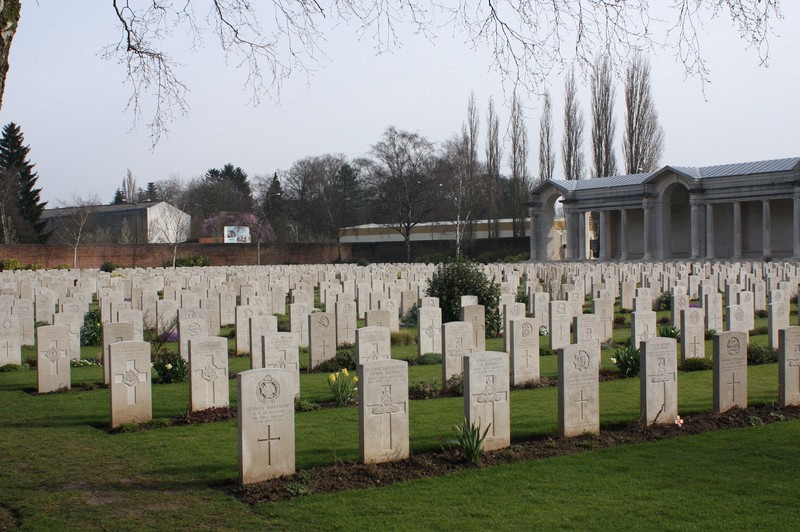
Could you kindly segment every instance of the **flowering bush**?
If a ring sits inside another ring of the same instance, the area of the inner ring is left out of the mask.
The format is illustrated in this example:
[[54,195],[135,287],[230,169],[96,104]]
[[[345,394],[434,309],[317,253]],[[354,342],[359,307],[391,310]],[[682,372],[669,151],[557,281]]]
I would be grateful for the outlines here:
[[632,346],[626,346],[615,351],[611,361],[620,371],[623,377],[634,377],[639,374],[640,366],[640,350]]
[[182,382],[186,379],[188,372],[188,363],[178,354],[170,351],[162,350],[152,356],[153,378],[154,382],[160,384],[178,383]]
[[334,400],[337,406],[341,407],[345,406],[354,399],[357,389],[356,385],[359,379],[356,375],[351,376],[348,370],[345,368],[335,373],[331,373],[328,378],[328,384],[334,396]]
[[539,329],[539,336],[548,336],[549,334],[549,330],[547,326],[541,325]]
[[92,309],[84,315],[84,323],[80,331],[80,346],[100,346],[102,343],[102,332],[101,313],[99,309]]

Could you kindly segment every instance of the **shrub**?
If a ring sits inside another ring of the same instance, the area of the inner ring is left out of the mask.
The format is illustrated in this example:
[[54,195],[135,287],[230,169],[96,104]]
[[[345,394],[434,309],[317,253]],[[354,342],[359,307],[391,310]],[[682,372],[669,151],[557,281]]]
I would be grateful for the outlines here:
[[756,327],[748,332],[750,337],[758,335],[764,335],[768,334],[768,326],[759,326],[761,327]]
[[407,345],[416,345],[417,341],[416,336],[412,331],[404,330],[399,331],[392,331],[390,334],[391,346]]
[[22,269],[22,265],[18,259],[14,258],[10,258],[2,260],[2,271],[14,271]]
[[768,316],[768,311],[764,309],[760,309],[755,312],[756,317],[759,318],[767,318]]
[[357,266],[362,267],[366,267],[370,264],[368,260],[364,258],[360,258],[357,262]]
[[401,316],[400,322],[401,327],[412,328],[417,326],[417,313],[418,307],[417,303],[414,303],[406,316]]
[[417,365],[432,365],[441,364],[442,359],[442,355],[437,353],[426,353],[418,357],[416,361]]
[[63,263],[56,266],[57,271],[58,270],[68,270],[72,269],[72,265],[71,265],[67,263]]
[[276,314],[277,322],[277,328],[278,332],[290,332],[291,325],[290,318],[288,314]]
[[680,330],[676,327],[672,325],[664,325],[658,328],[658,336],[663,337],[675,338],[675,339],[679,340],[681,336]]
[[356,375],[351,376],[347,368],[341,370],[330,374],[328,378],[328,384],[333,394],[336,405],[340,407],[345,406],[354,399],[357,388],[358,378]]
[[540,347],[540,356],[555,356],[557,353],[557,351],[552,349]]
[[671,310],[672,306],[672,298],[670,292],[662,292],[656,301],[656,310]]
[[84,315],[84,323],[80,331],[80,346],[100,346],[102,343],[102,332],[101,313],[99,309],[92,309]]
[[471,423],[465,417],[462,424],[454,426],[455,437],[446,443],[456,447],[466,461],[474,465],[478,464],[483,451],[483,444],[490,428],[492,424],[488,424],[481,435],[481,424],[477,421]]
[[632,346],[627,346],[615,350],[614,355],[611,360],[620,371],[623,377],[635,377],[639,374],[640,366],[640,350]]
[[409,383],[408,394],[410,400],[416,400],[433,399],[439,397],[441,392],[440,388],[434,383],[430,383],[426,381],[413,381]]
[[657,324],[662,325],[666,325],[671,323],[671,319],[667,316],[663,316],[657,320]]
[[704,338],[706,340],[712,340],[714,336],[715,334],[716,336],[717,332],[715,329],[708,329],[705,331]]
[[[208,257],[200,255],[188,255],[190,256],[177,257],[175,261],[175,267],[196,267],[211,266],[211,262]],[[172,260],[167,260],[162,262],[162,267],[167,268],[172,268]]]
[[621,328],[625,328],[627,324],[627,319],[623,316],[614,316],[613,320],[612,321],[612,327],[615,329]]
[[42,269],[44,269],[44,265],[41,265],[43,264],[37,262],[33,262],[25,267],[26,270],[30,270],[35,271]]
[[452,377],[446,381],[443,391],[443,394],[453,397],[459,397],[463,396],[463,375],[458,374]]
[[778,362],[778,351],[765,346],[755,345],[748,345],[747,350],[747,359],[748,365],[760,365]]
[[9,372],[20,372],[28,370],[24,365],[14,364],[6,364],[1,366],[0,367],[0,373]]
[[498,284],[490,280],[478,265],[463,258],[439,265],[430,280],[426,295],[438,298],[442,314],[442,323],[460,320],[461,308],[461,295],[474,295],[478,297],[478,303],[485,306],[486,324],[486,336],[493,337],[499,334],[500,325],[498,313],[500,289]]
[[343,344],[337,348],[336,355],[332,358],[322,362],[316,366],[315,370],[321,372],[333,372],[344,367],[348,370],[356,370],[357,358],[355,348],[353,344]]
[[299,397],[295,397],[294,402],[294,408],[295,412],[306,412],[318,410],[321,408],[319,404],[310,401]]
[[188,364],[179,354],[166,350],[161,350],[153,355],[152,359],[153,373],[153,379],[154,383],[161,384],[180,383],[186,379],[188,372]]
[[682,364],[680,368],[683,371],[699,371],[712,369],[713,365],[713,361],[708,358],[687,358]]
[[110,273],[113,272],[116,267],[115,266],[111,261],[104,261],[101,265],[99,269],[104,272]]

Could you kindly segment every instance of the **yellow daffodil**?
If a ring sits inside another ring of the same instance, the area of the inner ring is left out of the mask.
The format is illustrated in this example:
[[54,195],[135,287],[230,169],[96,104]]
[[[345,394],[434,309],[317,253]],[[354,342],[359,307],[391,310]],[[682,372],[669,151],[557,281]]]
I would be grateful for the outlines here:
[[336,375],[334,374],[329,374],[329,375],[328,379],[330,383],[333,383],[335,381],[336,377]]
[[349,377],[349,373],[347,369],[345,367],[343,370],[342,368],[342,373],[343,373],[345,377]]
[[359,379],[358,378],[357,376],[353,378],[353,382],[356,383],[357,383]]

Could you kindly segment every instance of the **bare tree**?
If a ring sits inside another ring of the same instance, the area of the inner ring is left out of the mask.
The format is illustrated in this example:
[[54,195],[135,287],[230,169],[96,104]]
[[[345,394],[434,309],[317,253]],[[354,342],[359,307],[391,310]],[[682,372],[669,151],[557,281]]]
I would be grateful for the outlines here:
[[[360,36],[371,34],[375,49],[380,52],[399,47],[404,23],[411,25],[407,32],[430,38],[439,32],[461,33],[468,47],[492,50],[492,65],[506,82],[535,90],[554,70],[574,63],[589,67],[597,50],[604,49],[616,65],[625,62],[629,49],[651,50],[655,47],[671,46],[688,73],[707,79],[708,70],[700,53],[702,21],[725,14],[747,45],[756,49],[763,64],[767,62],[773,19],[781,19],[780,0],[675,0],[667,5],[639,0],[620,2],[584,0],[509,2],[410,0],[391,2],[371,0],[324,1],[279,0],[261,3],[242,0],[153,0],[136,4],[127,0],[111,0],[119,27],[119,40],[107,48],[105,56],[122,64],[132,91],[128,106],[137,118],[142,116],[143,100],[151,100],[152,115],[148,123],[155,144],[171,120],[188,112],[187,88],[177,74],[177,64],[165,50],[174,35],[187,35],[196,44],[211,33],[225,53],[234,57],[245,69],[254,104],[269,90],[279,91],[282,81],[297,71],[309,73],[323,52],[320,44],[339,23],[350,24]],[[19,21],[20,0],[7,0],[0,5],[0,99],[8,66],[8,52]]]
[[438,186],[433,177],[433,145],[425,138],[416,133],[399,130],[392,126],[384,132],[382,140],[372,146],[371,153],[376,162],[370,170],[369,181],[372,197],[380,209],[379,214],[385,226],[395,229],[402,235],[405,243],[407,260],[411,261],[411,231],[416,225],[427,220],[437,203]]
[[[478,174],[479,172],[478,149],[479,121],[478,111],[475,99],[474,92],[471,92],[468,102],[466,122],[462,125],[462,135],[466,142],[467,151],[465,151],[466,161],[466,191],[468,194],[467,200],[468,208],[473,213],[479,200]],[[469,234],[469,238],[473,237],[472,217],[467,223],[467,227]]]
[[565,180],[579,180],[583,178],[583,140],[584,118],[577,99],[577,86],[574,70],[571,70],[565,81],[564,130],[562,144],[562,157]]
[[452,210],[448,217],[452,222],[455,234],[456,250],[456,257],[460,257],[462,253],[462,245],[468,225],[472,220],[476,204],[474,200],[476,195],[477,183],[475,179],[470,176],[470,163],[474,154],[472,150],[474,145],[471,140],[467,124],[460,135],[456,135],[445,143],[443,153],[438,162],[436,172],[440,181],[439,185],[443,198]]
[[553,139],[552,106],[549,92],[545,92],[543,99],[543,104],[542,113],[540,118],[539,139],[539,182],[545,181],[553,178],[555,163],[555,155]]
[[527,159],[527,129],[524,122],[524,115],[522,107],[522,103],[516,93],[513,93],[510,121],[510,146],[509,163],[511,170],[512,232],[515,237],[524,235],[525,227],[526,204],[529,189],[528,182]]
[[652,96],[650,82],[650,63],[642,54],[637,54],[627,69],[625,79],[626,126],[623,150],[627,173],[632,174],[656,170],[664,150],[664,132],[658,122],[658,116]]
[[121,189],[126,203],[132,204],[137,202],[137,197],[138,193],[136,180],[132,173],[130,169],[127,169],[126,175],[123,179],[122,185]]
[[[187,214],[184,210],[165,202],[160,204],[157,210],[148,221],[148,241],[151,243],[166,243],[172,246],[172,264],[173,270],[176,266],[177,252],[179,244],[185,242],[188,238],[191,228],[191,216]],[[181,207],[186,207],[182,203]]]
[[58,202],[66,206],[62,208],[57,217],[53,218],[53,225],[51,229],[63,243],[71,246],[73,250],[73,268],[78,269],[78,248],[92,229],[92,218],[97,206],[101,203],[98,196],[94,195],[87,198],[74,197],[68,202]]
[[500,173],[501,147],[499,139],[499,120],[495,108],[493,99],[490,95],[488,106],[487,120],[486,163],[486,179],[485,184],[489,230],[489,238],[497,238],[499,235],[499,227],[498,198],[500,191]]
[[603,56],[596,62],[591,80],[591,103],[593,170],[595,177],[606,177],[616,175],[617,171],[616,162],[613,145],[616,124],[613,115],[613,103],[615,96],[615,90],[613,85],[611,65],[607,56]]

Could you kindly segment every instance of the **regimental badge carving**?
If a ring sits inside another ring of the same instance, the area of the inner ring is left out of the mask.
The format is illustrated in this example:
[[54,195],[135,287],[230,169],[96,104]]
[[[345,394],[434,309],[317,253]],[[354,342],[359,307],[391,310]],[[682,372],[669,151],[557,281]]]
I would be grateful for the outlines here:
[[209,382],[214,381],[218,375],[218,371],[217,367],[212,364],[207,364],[203,369],[200,374],[201,378]]
[[738,338],[733,337],[728,340],[726,347],[728,354],[731,356],[736,356],[739,352],[741,347]]
[[696,324],[699,322],[700,317],[699,312],[691,312],[689,315],[689,319],[691,323]]
[[279,383],[270,376],[267,376],[260,381],[256,389],[256,393],[258,400],[265,404],[271,404],[279,397],[281,390]]
[[319,319],[319,325],[324,328],[325,328],[329,327],[330,321],[329,323],[329,318],[325,316],[321,316]]
[[129,387],[133,387],[140,382],[139,378],[140,374],[135,368],[131,368],[124,372],[122,379],[122,383]]
[[744,311],[740,308],[738,308],[735,313],[736,319],[738,321],[743,321],[745,318]]
[[526,338],[531,336],[533,332],[533,328],[530,323],[526,323],[524,324],[523,324],[521,332],[522,336]]
[[575,369],[581,372],[589,368],[590,362],[590,358],[588,352],[581,350],[575,353],[573,362]]
[[201,326],[197,323],[195,322],[188,325],[188,332],[190,336],[195,336],[199,335],[201,331]]

